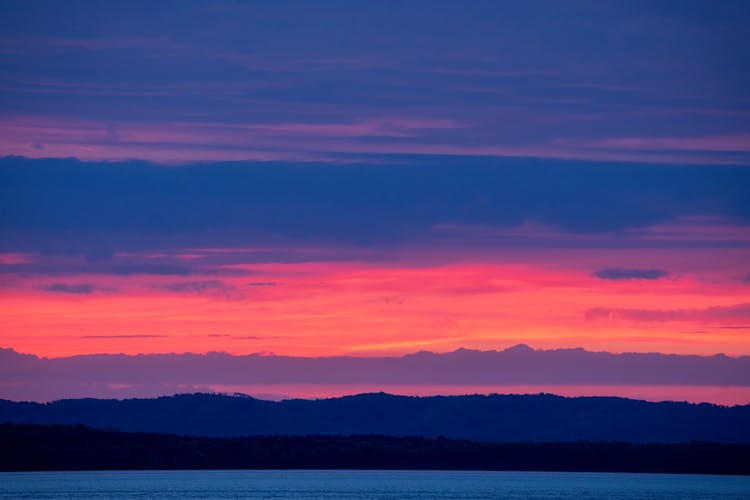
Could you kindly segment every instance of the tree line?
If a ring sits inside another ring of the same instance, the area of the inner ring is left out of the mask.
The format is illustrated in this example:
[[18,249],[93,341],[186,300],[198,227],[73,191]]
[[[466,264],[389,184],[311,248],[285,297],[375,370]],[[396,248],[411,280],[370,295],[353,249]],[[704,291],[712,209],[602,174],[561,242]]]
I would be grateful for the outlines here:
[[506,470],[750,474],[750,445],[695,442],[668,444],[636,444],[625,442],[510,442],[490,443],[448,438],[396,437],[380,435],[333,436],[329,435],[285,435],[215,438],[148,433],[136,433],[94,429],[84,426],[5,424],[0,425],[0,471],[54,470],[199,469],[389,469]]

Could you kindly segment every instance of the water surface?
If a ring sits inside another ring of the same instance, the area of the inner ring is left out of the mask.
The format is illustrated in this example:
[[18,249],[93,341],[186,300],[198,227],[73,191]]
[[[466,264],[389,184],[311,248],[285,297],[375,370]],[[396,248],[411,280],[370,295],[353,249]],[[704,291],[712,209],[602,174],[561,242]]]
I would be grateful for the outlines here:
[[0,499],[32,498],[37,499],[187,499],[198,498],[221,499],[245,498],[256,499],[464,499],[527,499],[574,498],[578,500],[606,498],[613,499],[733,499],[750,498],[750,477],[735,476],[602,473],[449,471],[304,471],[260,470],[246,471],[221,470],[217,471],[104,471],[0,473]]

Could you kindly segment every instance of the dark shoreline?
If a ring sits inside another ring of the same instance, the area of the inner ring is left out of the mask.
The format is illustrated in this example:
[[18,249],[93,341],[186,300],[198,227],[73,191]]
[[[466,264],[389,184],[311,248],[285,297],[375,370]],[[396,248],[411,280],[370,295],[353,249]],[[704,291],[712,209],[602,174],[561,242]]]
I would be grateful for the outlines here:
[[266,401],[247,396],[198,393],[141,399],[107,400],[87,398],[55,401],[47,404],[0,400],[0,422],[47,425],[84,425],[99,429],[115,429],[123,431],[211,437],[229,437],[286,435],[366,435],[444,437],[483,442],[581,442],[681,443],[696,441],[722,443],[750,443],[750,405],[729,407],[679,402],[651,402],[612,397],[564,397],[548,394],[526,395],[477,395],[413,397],[374,393],[315,400]]
[[259,436],[228,438],[215,438],[101,430],[80,426],[19,425],[7,423],[0,425],[0,471],[144,470],[285,469],[332,470],[468,470],[667,473],[750,475],[750,444],[729,444],[702,442],[658,444],[636,444],[624,442],[513,442],[489,443],[447,438],[395,437],[376,435],[334,436]]

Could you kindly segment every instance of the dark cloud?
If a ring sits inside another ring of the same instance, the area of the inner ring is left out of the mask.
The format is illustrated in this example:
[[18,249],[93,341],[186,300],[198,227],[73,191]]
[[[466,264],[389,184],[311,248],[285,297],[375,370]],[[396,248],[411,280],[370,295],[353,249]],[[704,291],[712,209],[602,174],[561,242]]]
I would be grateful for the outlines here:
[[162,275],[178,275],[185,276],[191,274],[192,270],[188,266],[171,264],[164,264],[120,263],[115,263],[108,265],[102,265],[90,267],[91,272],[100,272],[108,274],[112,274],[125,276],[139,274]]
[[266,281],[264,282],[251,282],[247,283],[247,286],[256,287],[266,287],[275,286],[278,284],[275,282]]
[[187,276],[195,273],[200,274],[204,272],[209,275],[212,270],[198,270],[185,265],[166,263],[161,264],[109,262],[103,263],[87,263],[83,264],[73,261],[46,259],[42,258],[34,262],[17,264],[0,265],[0,273],[36,274],[45,275],[89,275],[104,274],[122,276],[130,276],[140,274],[166,276]]
[[[245,269],[224,267],[228,264],[248,263],[241,258],[245,255],[221,254],[217,258],[209,254],[190,260],[181,259],[179,253],[165,254],[155,258],[145,254],[122,257],[115,256],[92,261],[88,256],[67,252],[49,252],[36,255],[27,262],[0,264],[0,274],[40,275],[57,276],[80,275],[104,275],[125,276],[142,275],[187,277],[188,276],[252,276],[253,272]],[[49,291],[65,291],[61,289]],[[253,262],[251,256],[248,261]]]
[[[141,163],[96,164],[67,160],[26,160],[15,158],[0,159],[0,251],[45,251],[68,247],[84,252],[89,248],[152,250],[181,247],[186,248],[257,246],[276,242],[294,244],[296,248],[322,242],[351,246],[382,247],[405,241],[429,243],[448,236],[435,230],[441,226],[510,228],[532,220],[574,234],[608,234],[671,220],[682,215],[704,213],[750,223],[750,169],[723,167],[632,165],[512,159],[422,157],[392,158],[390,165],[351,165],[271,163],[211,164],[164,168]],[[196,272],[192,263],[169,261],[130,261],[114,258],[78,264],[81,273],[189,275]],[[501,244],[550,245],[550,241],[517,237],[507,238]],[[459,232],[451,236],[470,244],[492,242]],[[687,239],[667,240],[649,244],[690,245]],[[742,243],[726,239],[710,245],[736,245]],[[563,237],[558,244],[575,245],[577,240]],[[280,257],[299,260],[297,254]],[[256,258],[274,260],[273,254]],[[217,274],[229,270],[213,269]]]
[[208,291],[225,290],[230,288],[222,282],[217,280],[205,280],[199,281],[178,282],[160,286],[165,290],[178,293],[203,293]]
[[655,269],[606,268],[594,272],[592,276],[607,280],[655,280],[669,276],[669,272],[663,270]]
[[51,283],[52,284],[40,286],[40,289],[49,292],[71,294],[91,294],[97,291],[104,291],[92,284],[84,284]]

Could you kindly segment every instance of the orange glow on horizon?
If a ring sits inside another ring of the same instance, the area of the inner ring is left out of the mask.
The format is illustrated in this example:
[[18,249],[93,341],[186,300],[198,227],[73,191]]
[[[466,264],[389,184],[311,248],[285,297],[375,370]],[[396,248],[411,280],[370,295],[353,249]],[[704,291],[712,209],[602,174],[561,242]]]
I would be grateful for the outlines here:
[[[2,346],[47,357],[92,353],[147,353],[223,351],[236,354],[263,352],[297,356],[353,355],[357,356],[402,354],[422,350],[445,352],[458,348],[501,349],[523,342],[537,348],[579,347],[610,352],[652,352],[743,355],[748,353],[750,286],[719,276],[712,267],[699,274],[680,273],[658,280],[602,280],[581,269],[579,256],[567,257],[555,266],[534,261],[498,263],[494,262],[433,263],[389,262],[322,262],[279,264],[234,264],[225,266],[227,270],[252,272],[247,276],[229,273],[225,276],[75,275],[61,277],[27,276],[13,280],[0,289]],[[626,311],[668,311],[664,318],[645,320]],[[53,293],[50,282],[65,282],[68,293]]]

